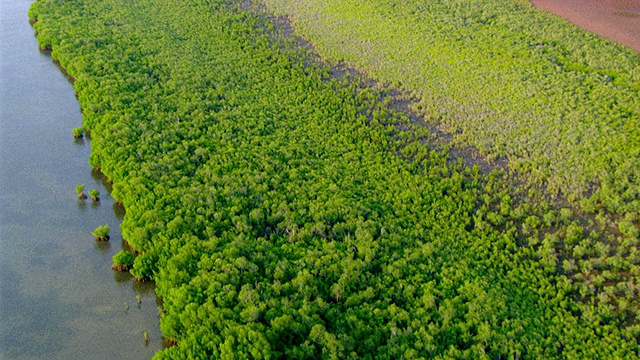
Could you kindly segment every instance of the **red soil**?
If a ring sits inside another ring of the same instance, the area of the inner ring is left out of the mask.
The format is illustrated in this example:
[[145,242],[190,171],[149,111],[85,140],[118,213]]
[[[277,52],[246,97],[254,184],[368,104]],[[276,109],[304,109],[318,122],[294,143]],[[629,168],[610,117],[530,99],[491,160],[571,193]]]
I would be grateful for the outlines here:
[[566,19],[579,26],[604,37],[630,47],[640,53],[640,0],[531,0],[532,4],[537,7],[555,14]]

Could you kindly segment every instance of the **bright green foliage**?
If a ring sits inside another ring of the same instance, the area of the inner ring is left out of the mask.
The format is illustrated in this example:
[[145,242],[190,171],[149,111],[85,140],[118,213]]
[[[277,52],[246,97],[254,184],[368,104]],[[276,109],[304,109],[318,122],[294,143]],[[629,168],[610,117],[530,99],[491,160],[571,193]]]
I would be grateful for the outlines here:
[[93,134],[91,162],[114,182],[112,195],[127,207],[121,233],[138,253],[131,274],[140,279],[155,279],[164,308],[160,323],[164,335],[178,344],[158,352],[157,358],[622,358],[638,357],[638,241],[588,228],[572,214],[541,204],[519,203],[506,185],[504,173],[481,174],[478,167],[469,168],[448,159],[448,154],[427,149],[428,132],[389,108],[387,93],[366,88],[362,83],[332,79],[331,71],[314,65],[306,51],[277,36],[273,24],[224,0],[166,1],[162,0],[40,0],[31,9],[41,47],[52,47],[52,54],[76,80],[74,85],[83,109],[84,125]]
[[75,187],[78,199],[82,199],[82,200],[87,198],[87,196],[84,192],[85,186],[84,184],[80,184]]
[[72,132],[74,136],[74,138],[78,139],[83,138],[84,134],[84,128],[80,127],[77,127],[72,129]]
[[100,193],[98,190],[94,189],[88,191],[89,195],[92,199],[94,201],[99,201],[99,197]]
[[113,262],[112,269],[119,271],[125,271],[131,269],[133,266],[135,257],[134,253],[126,250],[122,250],[113,256],[112,260]]
[[109,235],[110,231],[110,229],[109,225],[101,225],[96,228],[91,234],[94,235],[95,239],[98,241],[108,241],[110,237]]
[[270,0],[264,0],[268,7],[291,18],[297,33],[310,40],[319,54],[335,63],[342,62],[355,67],[382,82],[398,86],[419,100],[416,108],[431,122],[452,135],[455,144],[475,147],[490,159],[507,159],[510,167],[532,183],[544,184],[552,194],[560,192],[573,201],[589,195],[602,207],[619,214],[640,213],[640,55],[632,50],[599,37],[535,8],[526,0]]

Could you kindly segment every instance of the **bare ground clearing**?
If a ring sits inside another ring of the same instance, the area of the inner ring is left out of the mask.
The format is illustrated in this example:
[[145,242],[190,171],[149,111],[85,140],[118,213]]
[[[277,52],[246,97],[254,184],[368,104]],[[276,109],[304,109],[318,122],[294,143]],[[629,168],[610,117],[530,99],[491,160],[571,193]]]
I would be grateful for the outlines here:
[[537,7],[557,15],[585,29],[609,39],[630,47],[640,53],[640,0],[531,0],[532,4]]

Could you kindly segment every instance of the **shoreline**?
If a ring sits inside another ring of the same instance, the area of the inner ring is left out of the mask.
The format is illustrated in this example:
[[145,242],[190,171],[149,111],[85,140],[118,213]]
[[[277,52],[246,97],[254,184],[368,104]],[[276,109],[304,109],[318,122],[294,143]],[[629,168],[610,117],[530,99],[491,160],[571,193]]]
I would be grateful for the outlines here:
[[531,4],[537,8],[554,14],[584,29],[630,48],[640,53],[640,0],[606,0],[602,1],[594,0],[531,0]]

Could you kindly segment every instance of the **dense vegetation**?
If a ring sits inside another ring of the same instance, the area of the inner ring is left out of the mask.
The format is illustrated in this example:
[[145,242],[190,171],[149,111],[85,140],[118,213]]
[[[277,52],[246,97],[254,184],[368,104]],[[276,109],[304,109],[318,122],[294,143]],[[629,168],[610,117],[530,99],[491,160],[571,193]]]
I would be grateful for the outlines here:
[[506,175],[498,170],[486,175],[459,162],[450,162],[448,152],[428,149],[429,132],[390,108],[387,93],[371,89],[356,79],[334,79],[330,70],[314,64],[312,56],[292,41],[282,38],[271,22],[228,0],[165,1],[161,0],[40,0],[30,10],[40,44],[71,74],[84,113],[83,127],[92,133],[91,164],[113,180],[113,196],[127,207],[121,234],[137,252],[131,272],[140,280],[155,279],[164,306],[160,326],[165,336],[177,344],[158,353],[158,358],[304,358],[531,357],[638,358],[640,332],[638,294],[638,228],[630,219],[617,236],[608,231],[606,220],[590,225],[567,209],[534,202],[535,194],[520,194],[505,181]]
[[581,204],[585,211],[592,212],[602,209],[635,219],[640,210],[640,55],[632,50],[608,41],[536,9],[526,0],[400,0],[263,0],[271,9],[291,19],[298,33],[311,40],[320,55],[335,62],[344,62],[385,83],[398,86],[417,99],[416,109],[447,132],[453,134],[455,144],[473,145],[490,159],[508,159],[510,168],[526,176],[528,182],[542,184],[553,194],[559,193]]

